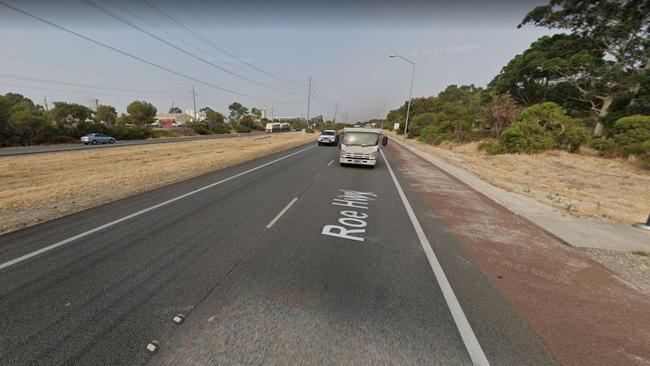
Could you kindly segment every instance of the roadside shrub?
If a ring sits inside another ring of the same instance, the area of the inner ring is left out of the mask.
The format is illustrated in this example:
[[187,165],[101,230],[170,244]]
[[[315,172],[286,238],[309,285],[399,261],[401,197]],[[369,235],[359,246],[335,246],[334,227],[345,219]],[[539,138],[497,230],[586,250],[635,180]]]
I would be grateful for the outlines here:
[[132,127],[121,125],[117,125],[108,127],[106,133],[111,136],[119,140],[145,139],[153,137],[154,133],[150,128],[144,127]]
[[211,130],[212,133],[217,134],[229,134],[230,132],[230,130],[229,129],[225,127],[220,127],[222,128],[215,128]]
[[445,133],[439,126],[435,125],[428,125],[420,130],[418,139],[428,144],[434,145],[438,145],[444,141],[450,138],[449,134]]
[[580,150],[581,145],[589,141],[590,136],[586,128],[579,125],[579,122],[574,124],[570,124],[566,126],[564,132],[557,135],[555,139],[556,146],[562,148],[566,149],[570,152],[574,153]]
[[600,152],[604,152],[610,150],[614,145],[610,140],[603,138],[599,138],[597,139],[593,139],[589,144],[591,148]]
[[641,155],[650,151],[647,146],[650,144],[650,116],[638,115],[631,116],[625,117],[619,119],[614,123],[612,139],[625,155]]
[[543,128],[536,124],[529,122],[516,122],[506,129],[502,134],[499,143],[501,148],[494,148],[495,152],[497,150],[503,153],[527,153],[529,154],[554,148],[554,142],[552,137],[545,134]]
[[248,133],[252,131],[252,129],[248,127],[240,125],[236,125],[235,128],[234,128],[237,133]]
[[534,153],[555,148],[565,149],[571,152],[579,151],[580,146],[589,140],[589,135],[582,120],[568,116],[565,110],[554,102],[547,102],[528,107],[521,114],[520,121],[514,123],[503,132],[499,139],[500,146],[491,146],[485,150],[494,153]]
[[191,121],[187,123],[184,126],[190,128],[195,132],[201,135],[206,135],[210,134],[210,130],[209,130],[207,121]]
[[152,131],[152,137],[157,138],[163,138],[176,137],[183,136],[174,132],[162,129],[155,129],[153,130]]

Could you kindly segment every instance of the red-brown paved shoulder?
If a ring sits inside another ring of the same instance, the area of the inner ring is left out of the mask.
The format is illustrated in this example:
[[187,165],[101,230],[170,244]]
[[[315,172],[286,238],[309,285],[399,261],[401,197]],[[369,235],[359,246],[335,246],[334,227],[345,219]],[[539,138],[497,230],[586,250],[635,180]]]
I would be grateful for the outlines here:
[[433,211],[445,222],[477,264],[489,277],[502,294],[529,324],[558,360],[565,365],[650,365],[650,299],[638,290],[617,277],[609,270],[540,228],[511,212],[425,160],[406,150],[393,145],[388,149],[410,185],[427,199]]

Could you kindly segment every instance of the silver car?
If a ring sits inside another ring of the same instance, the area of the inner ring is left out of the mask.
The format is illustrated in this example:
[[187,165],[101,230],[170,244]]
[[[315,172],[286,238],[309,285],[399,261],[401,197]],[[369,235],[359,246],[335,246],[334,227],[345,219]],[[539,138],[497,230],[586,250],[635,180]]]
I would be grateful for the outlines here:
[[81,137],[81,142],[87,145],[88,144],[106,144],[106,143],[110,144],[114,144],[116,140],[113,137],[105,135],[101,133],[92,133],[85,136]]

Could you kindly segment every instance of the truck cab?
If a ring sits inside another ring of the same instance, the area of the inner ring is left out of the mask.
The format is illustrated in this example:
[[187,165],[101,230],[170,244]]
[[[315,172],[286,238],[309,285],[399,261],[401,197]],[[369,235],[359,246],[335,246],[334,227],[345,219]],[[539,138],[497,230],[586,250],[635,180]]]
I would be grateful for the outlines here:
[[375,167],[380,148],[386,146],[388,141],[387,136],[382,135],[382,129],[362,128],[344,128],[341,140],[340,149],[340,156],[339,161],[341,165],[351,164],[360,165]]

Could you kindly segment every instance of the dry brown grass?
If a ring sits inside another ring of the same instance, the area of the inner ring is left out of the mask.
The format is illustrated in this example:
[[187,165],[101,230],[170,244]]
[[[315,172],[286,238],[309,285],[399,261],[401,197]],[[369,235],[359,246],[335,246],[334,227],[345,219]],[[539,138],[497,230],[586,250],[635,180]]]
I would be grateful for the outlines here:
[[134,146],[106,149],[51,153],[0,158],[0,232],[6,232],[42,221],[58,217],[87,208],[229,166],[245,162],[315,140],[315,135],[296,133],[283,133],[265,138],[253,137],[235,138]]
[[621,159],[607,159],[589,154],[573,154],[562,151],[550,151],[533,155],[508,154],[493,156],[489,156],[478,150],[478,143],[457,145],[433,146],[409,139],[408,143],[458,166],[468,170],[497,187],[532,197],[541,202],[565,209],[575,216],[605,219],[626,223],[645,222],[650,210],[650,171],[642,169],[632,162]]

